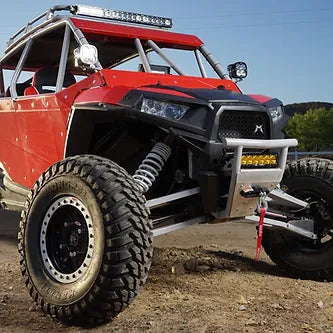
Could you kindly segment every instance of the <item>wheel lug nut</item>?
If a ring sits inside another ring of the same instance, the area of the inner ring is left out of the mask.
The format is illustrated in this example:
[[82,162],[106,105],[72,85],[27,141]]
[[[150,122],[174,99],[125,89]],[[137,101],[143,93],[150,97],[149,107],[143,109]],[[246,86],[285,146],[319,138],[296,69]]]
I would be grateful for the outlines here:
[[77,254],[75,251],[73,252],[69,252],[69,256],[71,257],[75,257]]

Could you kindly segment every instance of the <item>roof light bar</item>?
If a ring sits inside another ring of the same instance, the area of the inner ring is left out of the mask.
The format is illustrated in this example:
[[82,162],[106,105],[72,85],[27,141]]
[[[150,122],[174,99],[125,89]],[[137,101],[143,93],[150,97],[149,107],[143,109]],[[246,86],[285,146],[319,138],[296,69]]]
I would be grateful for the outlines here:
[[107,19],[132,23],[142,24],[160,27],[167,28],[172,28],[172,19],[163,17],[142,14],[130,12],[107,9],[91,6],[81,5],[77,5],[73,7],[72,13],[78,15],[88,16],[95,17],[99,17]]

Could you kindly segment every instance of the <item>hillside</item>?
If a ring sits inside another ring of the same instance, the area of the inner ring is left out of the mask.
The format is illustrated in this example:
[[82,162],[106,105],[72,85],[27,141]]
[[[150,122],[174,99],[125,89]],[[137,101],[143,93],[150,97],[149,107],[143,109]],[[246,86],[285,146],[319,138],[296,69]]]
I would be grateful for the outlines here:
[[300,103],[288,104],[284,106],[287,115],[291,116],[295,113],[298,113],[303,114],[308,110],[312,108],[313,109],[322,108],[329,109],[333,108],[333,103],[321,102],[306,102],[304,103]]

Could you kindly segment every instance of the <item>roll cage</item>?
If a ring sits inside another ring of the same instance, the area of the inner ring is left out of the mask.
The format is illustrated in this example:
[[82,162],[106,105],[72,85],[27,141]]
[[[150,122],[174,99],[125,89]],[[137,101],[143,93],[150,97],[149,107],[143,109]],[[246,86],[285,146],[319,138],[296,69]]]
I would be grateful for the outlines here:
[[[69,49],[72,35],[79,46],[89,43],[87,36],[93,32],[98,35],[103,36],[107,36],[128,41],[132,39],[135,49],[131,54],[126,54],[120,59],[108,65],[107,68],[112,68],[138,56],[141,60],[143,72],[152,72],[152,65],[146,53],[154,50],[178,75],[185,75],[182,69],[177,66],[163,51],[163,48],[168,47],[193,51],[201,76],[206,79],[207,75],[202,59],[202,55],[221,79],[231,79],[227,73],[207,49],[200,39],[195,36],[182,34],[166,31],[162,29],[152,28],[147,29],[133,24],[118,24],[94,17],[84,18],[78,17],[75,13],[74,6],[67,6],[55,6],[44,12],[30,21],[13,35],[8,41],[5,55],[0,61],[0,96],[5,96],[5,89],[3,77],[3,69],[15,69],[10,86],[10,96],[14,98],[18,97],[16,87],[18,79],[23,69],[28,70],[37,70],[35,69],[27,69],[25,65],[26,60],[32,45],[36,39],[45,34],[54,31],[64,25],[65,31],[61,48],[61,55],[59,65],[59,69],[55,92],[61,91],[63,85],[66,69]],[[95,71],[103,69],[102,62],[98,61],[95,66]],[[12,56],[21,51],[19,60]],[[55,14],[59,12],[67,12],[67,16]],[[47,62],[38,66],[48,66]]]

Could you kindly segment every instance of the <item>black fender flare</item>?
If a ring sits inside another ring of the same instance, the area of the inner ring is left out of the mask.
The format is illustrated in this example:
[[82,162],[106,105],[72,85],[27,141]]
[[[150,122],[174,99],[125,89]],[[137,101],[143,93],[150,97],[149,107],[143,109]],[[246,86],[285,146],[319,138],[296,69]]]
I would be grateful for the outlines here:
[[186,124],[164,118],[158,118],[154,116],[147,114],[126,106],[122,106],[98,103],[88,103],[86,104],[82,104],[74,105],[69,116],[67,127],[67,135],[64,150],[64,158],[75,155],[88,153],[90,148],[95,127],[100,124],[109,123],[120,121],[133,122],[144,125],[149,125],[168,132],[175,128],[201,136],[207,132],[201,128],[190,126]]

